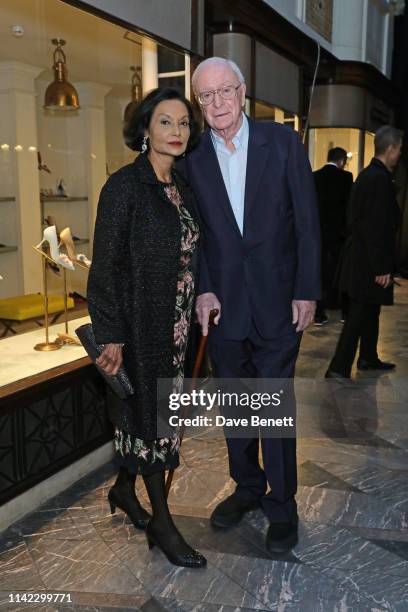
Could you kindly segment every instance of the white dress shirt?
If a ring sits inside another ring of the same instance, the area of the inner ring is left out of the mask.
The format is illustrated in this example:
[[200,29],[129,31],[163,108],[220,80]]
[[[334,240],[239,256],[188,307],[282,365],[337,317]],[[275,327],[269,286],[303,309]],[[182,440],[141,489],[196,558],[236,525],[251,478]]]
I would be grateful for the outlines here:
[[242,113],[242,126],[232,140],[236,151],[230,151],[225,144],[225,141],[212,130],[211,131],[212,140],[228,195],[235,218],[242,235],[243,233],[245,193],[246,172],[249,134],[249,127],[247,117]]

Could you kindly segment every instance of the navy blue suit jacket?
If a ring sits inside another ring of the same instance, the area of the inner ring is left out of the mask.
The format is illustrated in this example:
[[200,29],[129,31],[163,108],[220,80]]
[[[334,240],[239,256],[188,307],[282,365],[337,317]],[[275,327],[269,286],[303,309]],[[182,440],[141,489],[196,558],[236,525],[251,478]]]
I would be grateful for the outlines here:
[[291,303],[293,299],[315,300],[320,298],[320,229],[313,176],[304,148],[297,133],[290,128],[276,123],[260,123],[249,119],[249,136],[244,209],[244,231],[241,235],[229,200],[209,130],[204,133],[199,146],[188,155],[185,161],[188,179],[196,197],[202,225],[202,248],[200,264],[198,293],[213,292],[221,302],[222,314],[219,324],[212,332],[213,337],[235,340],[247,338],[252,319],[262,337],[269,339],[293,332]]

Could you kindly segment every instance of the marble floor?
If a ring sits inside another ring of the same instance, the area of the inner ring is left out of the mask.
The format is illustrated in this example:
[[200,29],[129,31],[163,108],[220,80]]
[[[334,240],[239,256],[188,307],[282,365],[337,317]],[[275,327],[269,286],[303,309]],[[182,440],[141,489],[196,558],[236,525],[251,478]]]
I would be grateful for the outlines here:
[[[297,497],[300,515],[299,544],[286,556],[270,556],[263,545],[268,522],[260,510],[249,513],[238,527],[227,531],[214,531],[208,522],[213,507],[234,489],[228,471],[224,441],[203,436],[187,440],[183,446],[181,466],[176,475],[170,498],[171,508],[177,524],[190,543],[202,551],[209,561],[205,570],[188,570],[172,566],[157,549],[148,550],[144,534],[135,530],[121,511],[112,516],[105,496],[115,477],[112,464],[105,465],[12,526],[0,536],[0,610],[83,610],[160,612],[230,612],[256,610],[287,612],[408,611],[408,383],[408,281],[401,281],[394,308],[383,309],[380,349],[381,358],[395,360],[399,366],[394,373],[375,377],[354,373],[355,384],[340,385],[336,392],[340,401],[324,401],[313,416],[313,434],[298,440],[299,491]],[[341,327],[338,314],[331,311],[329,324],[321,328],[312,327],[305,335],[297,370],[299,377],[317,380],[322,379]],[[72,604],[10,604],[9,592],[29,592],[38,593],[70,593]],[[308,421],[307,405],[298,404],[298,418]],[[137,487],[147,506],[142,482],[138,480]]]

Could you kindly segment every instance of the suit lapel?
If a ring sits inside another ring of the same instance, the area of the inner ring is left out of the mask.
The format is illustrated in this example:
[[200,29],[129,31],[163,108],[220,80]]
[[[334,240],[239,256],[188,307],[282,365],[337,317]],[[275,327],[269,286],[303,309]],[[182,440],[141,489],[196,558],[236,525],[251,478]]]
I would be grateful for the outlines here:
[[236,232],[242,237],[233,212],[222,174],[214,147],[211,138],[210,131],[208,128],[203,135],[200,146],[195,155],[196,158],[194,164],[196,169],[198,169],[208,189],[212,191],[214,197],[214,201],[217,201],[228,220]]
[[244,234],[246,222],[254,203],[257,190],[260,179],[264,170],[269,153],[268,141],[264,134],[262,125],[248,118],[249,126],[249,137],[246,176],[244,212]]

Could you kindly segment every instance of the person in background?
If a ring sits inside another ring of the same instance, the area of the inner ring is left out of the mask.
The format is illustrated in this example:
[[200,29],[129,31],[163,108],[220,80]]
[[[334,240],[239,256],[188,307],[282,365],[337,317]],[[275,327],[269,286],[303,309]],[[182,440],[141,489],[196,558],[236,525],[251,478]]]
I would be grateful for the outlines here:
[[340,289],[348,295],[349,301],[346,320],[333,358],[326,373],[326,378],[349,378],[359,342],[359,355],[357,366],[359,370],[372,370],[387,371],[395,368],[395,364],[382,361],[378,358],[377,347],[381,305],[391,305],[393,301],[393,280],[396,231],[400,220],[400,210],[397,204],[392,172],[398,161],[401,153],[402,133],[394,127],[384,125],[375,135],[375,156],[368,167],[359,174],[352,190],[349,209],[351,233],[346,245],[340,279]]
[[317,302],[315,317],[315,326],[321,326],[328,322],[326,309],[339,306],[338,291],[334,283],[347,231],[347,206],[353,182],[353,174],[345,170],[347,162],[347,151],[340,147],[335,147],[328,150],[327,162],[322,168],[314,172],[320,219],[322,242],[322,299]]

